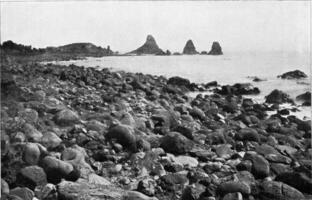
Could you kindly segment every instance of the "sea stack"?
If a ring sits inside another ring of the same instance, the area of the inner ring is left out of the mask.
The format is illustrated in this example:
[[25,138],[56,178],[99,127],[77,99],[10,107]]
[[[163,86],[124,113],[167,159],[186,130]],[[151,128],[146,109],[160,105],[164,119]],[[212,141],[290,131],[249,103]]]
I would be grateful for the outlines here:
[[183,50],[183,54],[193,55],[194,54],[198,54],[198,52],[197,52],[195,47],[192,41],[193,40],[188,40]]
[[142,46],[135,50],[129,53],[134,54],[140,55],[143,54],[150,54],[159,55],[163,55],[166,53],[161,49],[159,48],[153,36],[152,35],[148,35],[146,41]]
[[209,51],[208,55],[223,55],[222,49],[219,43],[220,42],[215,42],[217,41],[213,42],[210,52]]

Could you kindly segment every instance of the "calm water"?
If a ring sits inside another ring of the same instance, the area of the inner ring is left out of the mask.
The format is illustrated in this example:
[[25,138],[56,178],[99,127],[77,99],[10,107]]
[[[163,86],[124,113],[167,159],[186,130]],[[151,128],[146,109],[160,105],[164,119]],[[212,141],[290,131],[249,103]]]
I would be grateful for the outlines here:
[[[293,98],[300,94],[310,90],[310,80],[311,74],[309,60],[309,55],[284,53],[276,53],[272,54],[264,53],[250,53],[246,54],[240,53],[227,53],[226,55],[220,56],[195,55],[191,56],[184,55],[182,56],[137,56],[90,58],[85,60],[69,61],[63,61],[57,63],[66,65],[73,64],[88,67],[110,68],[115,71],[122,70],[130,72],[141,72],[146,74],[159,75],[163,75],[167,77],[175,76],[179,76],[187,78],[193,82],[200,83],[205,83],[216,80],[220,84],[224,84],[245,83],[249,82],[256,86],[261,90],[261,94],[253,97],[256,101],[260,102],[264,101],[264,97],[270,93],[274,89],[279,89],[287,93]],[[289,71],[298,69],[308,74],[309,78],[300,81],[292,80],[281,80],[276,77],[285,72]],[[301,112],[297,113],[301,118],[305,116],[311,117],[310,107],[300,107]],[[247,76],[256,76],[262,79],[266,79],[266,81],[260,82],[254,82]]]

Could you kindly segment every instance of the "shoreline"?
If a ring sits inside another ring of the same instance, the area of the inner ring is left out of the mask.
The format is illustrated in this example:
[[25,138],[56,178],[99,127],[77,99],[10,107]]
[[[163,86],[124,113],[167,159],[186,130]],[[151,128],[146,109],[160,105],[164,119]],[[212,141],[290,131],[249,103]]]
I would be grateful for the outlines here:
[[[311,120],[304,121],[292,116],[287,116],[277,105],[271,106],[264,103],[257,103],[248,98],[240,97],[246,93],[254,94],[258,91],[254,88],[247,89],[244,85],[231,86],[216,90],[210,96],[198,95],[194,98],[189,97],[187,92],[202,91],[209,88],[180,77],[166,77],[121,71],[114,72],[106,68],[101,70],[76,66],[44,65],[36,63],[19,64],[13,63],[2,63],[1,101],[2,145],[2,178],[8,185],[7,192],[1,196],[13,196],[22,191],[38,196],[43,194],[48,182],[59,187],[46,195],[52,198],[54,194],[60,198],[71,198],[79,200],[81,195],[88,199],[100,199],[104,194],[110,199],[119,199],[123,198],[148,200],[191,199],[208,198],[221,199],[230,194],[256,199],[271,198],[311,198],[311,167],[308,162],[311,158]],[[277,112],[270,116],[265,114],[269,111]],[[33,171],[39,172],[34,178]],[[28,188],[15,188],[19,186]]]

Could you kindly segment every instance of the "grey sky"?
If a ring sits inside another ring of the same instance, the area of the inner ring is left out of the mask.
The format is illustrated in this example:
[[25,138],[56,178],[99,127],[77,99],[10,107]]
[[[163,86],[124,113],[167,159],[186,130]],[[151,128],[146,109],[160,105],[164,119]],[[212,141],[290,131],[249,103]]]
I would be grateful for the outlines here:
[[145,41],[147,34],[152,34],[161,48],[181,52],[187,40],[192,39],[198,51],[209,50],[213,41],[219,41],[225,52],[232,51],[308,51],[310,34],[310,14],[310,1],[259,1],[255,2],[237,1],[197,1],[193,2],[187,1],[155,1],[113,1],[107,2],[90,1],[86,2],[1,2],[1,42],[9,39],[20,43],[27,44],[37,47],[56,46],[76,42],[91,42],[97,45],[104,46],[110,45],[113,50],[125,52],[135,49]]

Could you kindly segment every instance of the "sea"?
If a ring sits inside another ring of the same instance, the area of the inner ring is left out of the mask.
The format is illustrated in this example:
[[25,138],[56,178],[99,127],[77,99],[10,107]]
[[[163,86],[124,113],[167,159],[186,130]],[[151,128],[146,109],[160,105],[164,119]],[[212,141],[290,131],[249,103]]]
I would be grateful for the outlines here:
[[[287,52],[233,52],[218,56],[204,55],[183,55],[161,56],[146,55],[140,56],[113,56],[97,58],[91,57],[81,60],[59,61],[51,62],[63,65],[68,65],[73,64],[86,67],[94,67],[98,69],[108,68],[114,71],[138,72],[146,74],[157,75],[162,75],[168,78],[174,76],[178,76],[186,78],[195,83],[207,83],[212,81],[216,81],[221,85],[240,83],[250,83],[261,90],[260,95],[247,95],[246,98],[251,98],[256,102],[261,103],[265,101],[265,96],[275,89],[281,90],[290,95],[294,100],[296,96],[311,90],[311,62],[309,53]],[[284,80],[277,77],[277,76],[289,71],[297,69],[303,71],[308,75],[308,78],[297,80]],[[311,119],[311,107],[301,107],[301,102],[297,102],[299,111],[290,113],[302,119]],[[260,82],[254,82],[252,78],[257,77],[264,80]],[[292,106],[288,104],[284,104],[280,107],[291,108]],[[195,97],[199,92],[188,94]],[[209,94],[209,91],[205,93]]]

